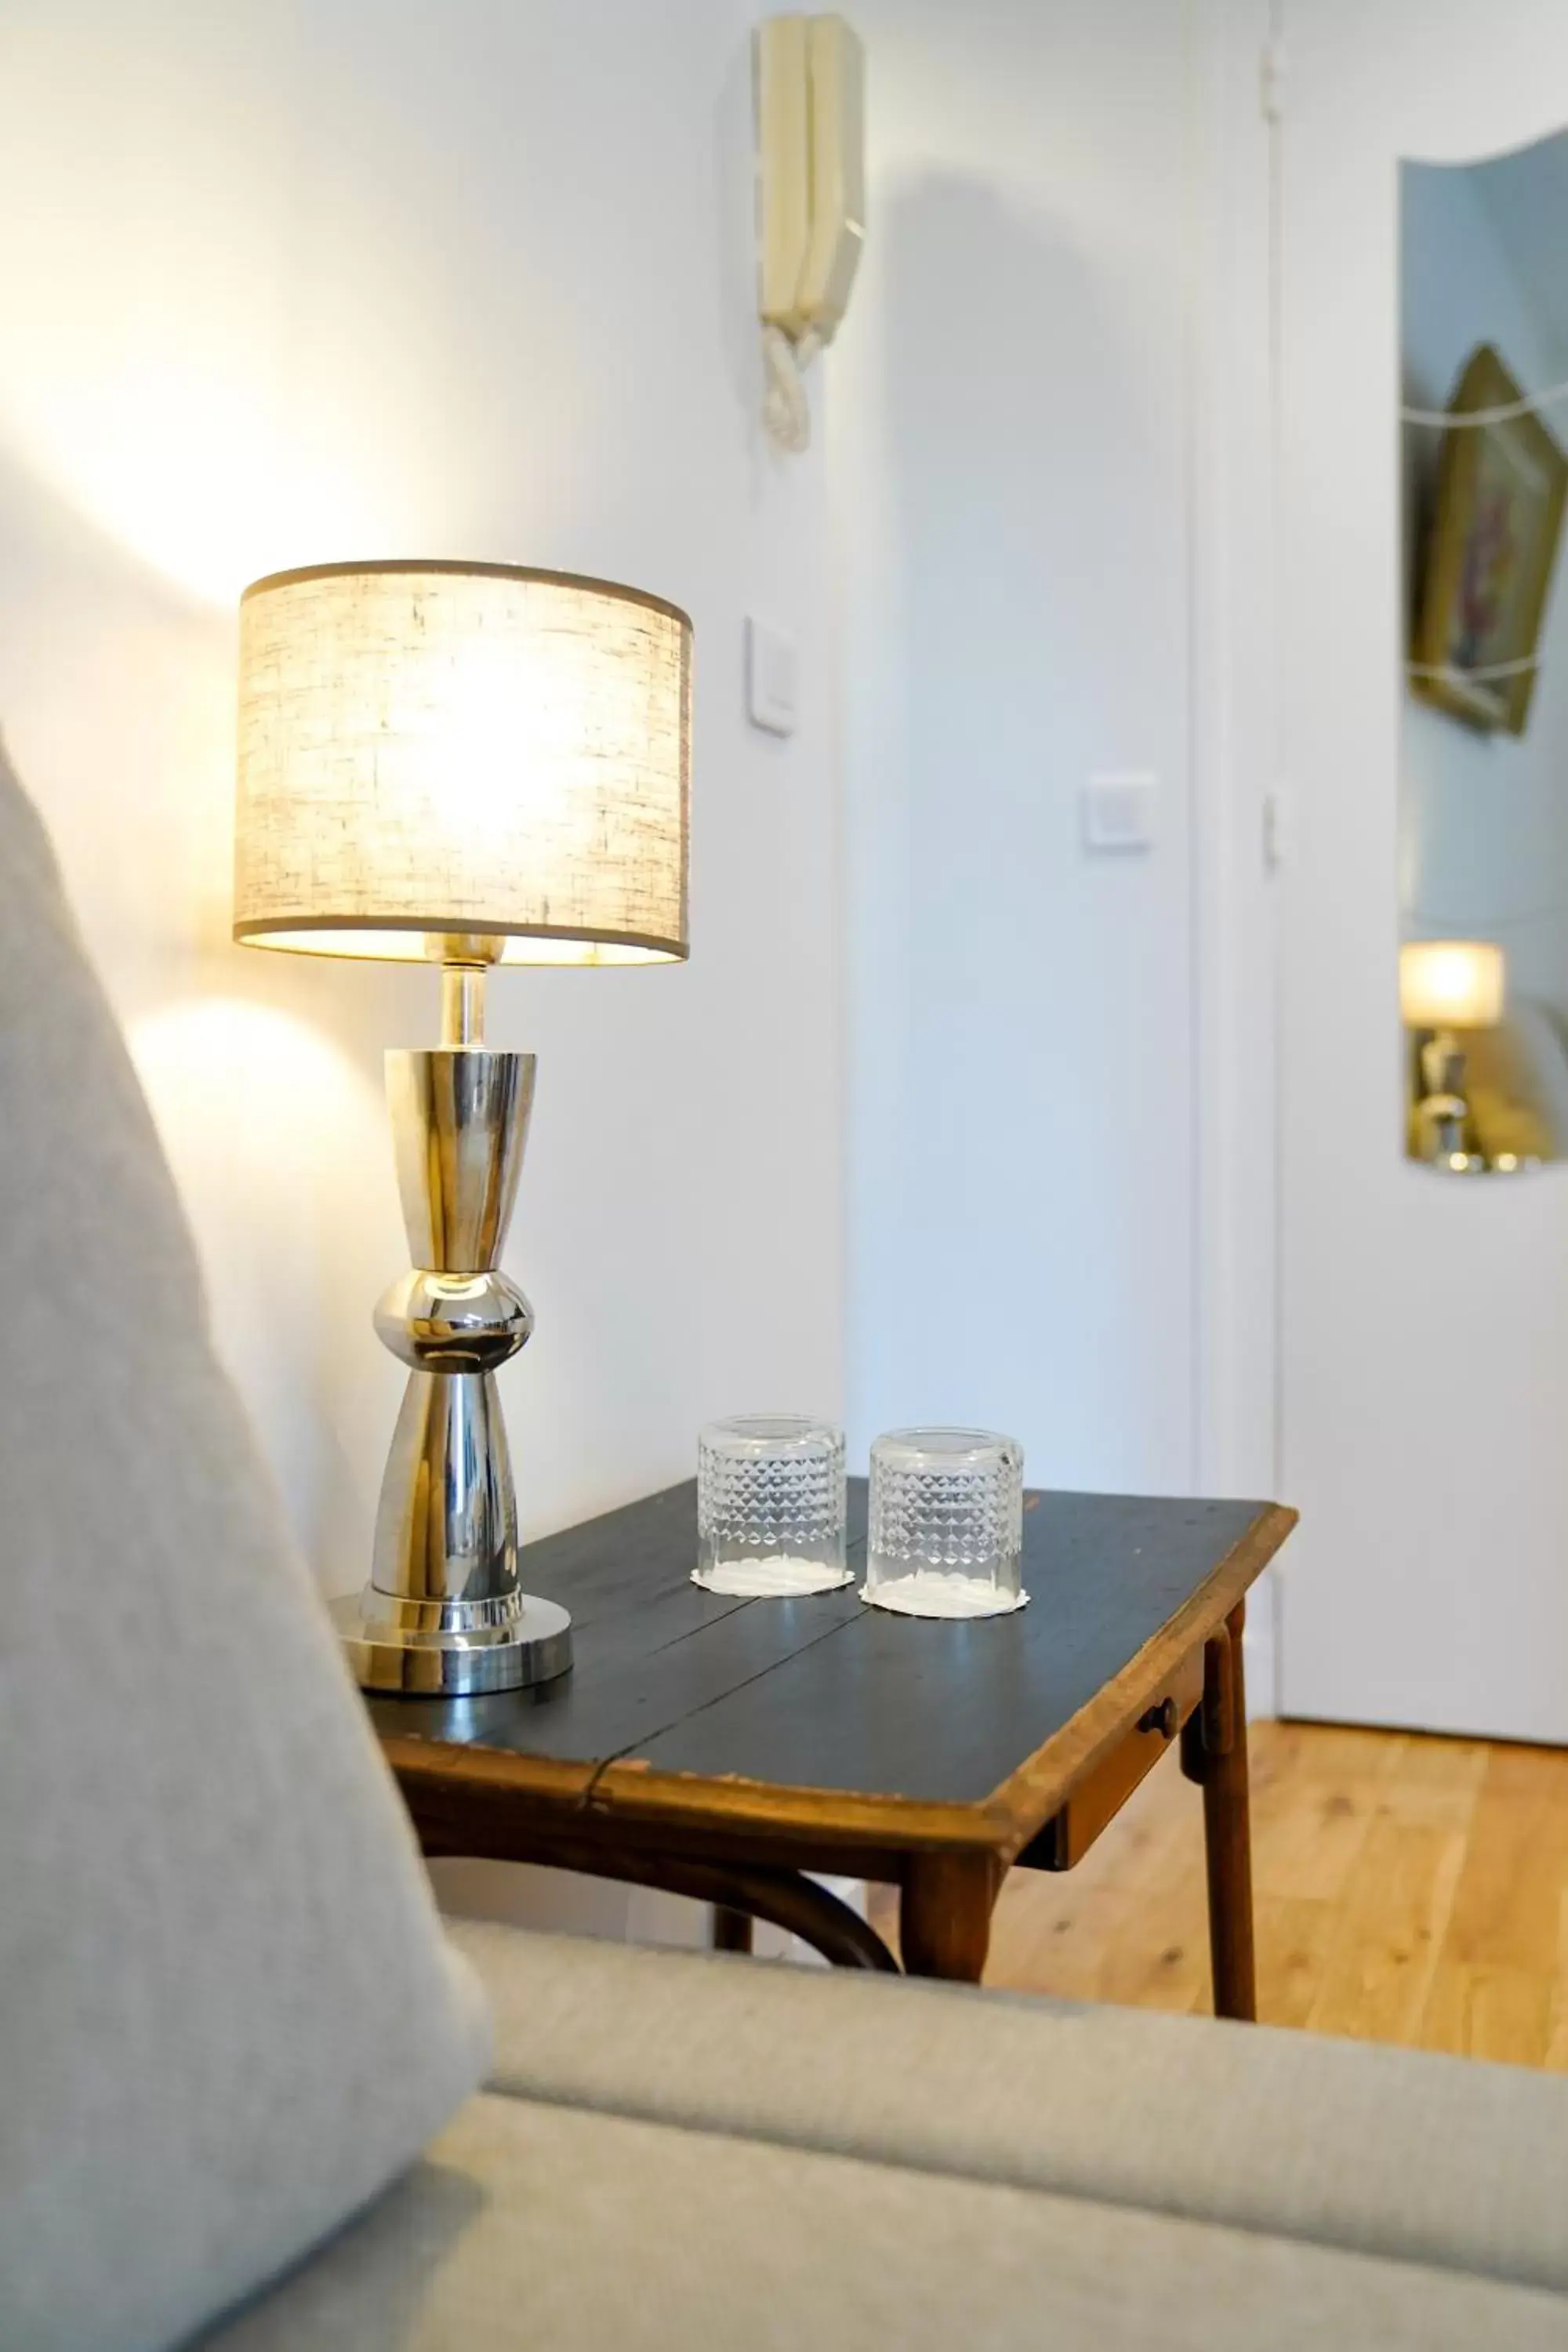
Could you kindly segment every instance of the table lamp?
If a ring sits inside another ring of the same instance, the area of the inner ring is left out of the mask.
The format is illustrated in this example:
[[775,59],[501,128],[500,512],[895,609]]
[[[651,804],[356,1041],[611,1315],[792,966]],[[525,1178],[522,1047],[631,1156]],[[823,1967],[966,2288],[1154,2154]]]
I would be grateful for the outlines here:
[[499,1263],[520,1176],[534,1090],[535,1056],[488,1049],[483,1032],[486,973],[495,963],[625,964],[686,958],[691,623],[680,610],[640,591],[569,575],[483,563],[396,561],[313,566],[258,580],[241,597],[234,938],[254,947],[437,963],[441,969],[441,1044],[385,1057],[397,1178],[413,1263],[377,1304],[375,1331],[410,1372],[379,1499],[369,1583],[333,1606],[353,1672],[367,1689],[438,1695],[494,1691],[552,1679],[571,1664],[570,1616],[559,1605],[520,1591],[514,1484],[494,1372],[529,1339],[533,1313]]
[[1453,1167],[1471,1161],[1464,1139],[1469,1107],[1465,1093],[1465,1054],[1454,1033],[1457,1029],[1495,1027],[1502,1018],[1505,992],[1505,963],[1501,948],[1485,940],[1441,940],[1405,942],[1400,949],[1400,1007],[1405,1026],[1416,1036],[1415,1130],[1421,1158]]

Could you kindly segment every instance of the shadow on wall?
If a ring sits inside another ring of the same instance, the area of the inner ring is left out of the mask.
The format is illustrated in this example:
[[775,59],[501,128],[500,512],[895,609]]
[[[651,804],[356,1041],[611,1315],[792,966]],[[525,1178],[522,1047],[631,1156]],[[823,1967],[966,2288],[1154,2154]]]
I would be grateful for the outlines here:
[[312,1558],[359,1562],[374,1496],[357,1492],[343,1408],[390,1427],[402,1376],[369,1337],[367,1306],[405,1254],[386,1144],[381,1072],[391,984],[411,994],[418,981],[349,966],[329,977],[315,964],[236,949],[229,939],[235,723],[235,615],[181,591],[107,537],[5,454],[0,459],[0,722],[19,772],[49,826],[83,933],[123,1025],[173,1162],[206,1271],[215,1334],[244,1391],[294,1510],[296,1534]]
[[[850,828],[858,1065],[868,1080],[855,1111],[858,1234],[858,1390],[874,1421],[948,1416],[1017,1430],[1037,1476],[1180,1488],[1190,1475],[1190,1087],[1186,852],[1176,821],[1155,857],[1085,863],[1080,847],[1079,786],[1094,768],[1158,766],[1171,817],[1184,788],[1186,708],[1184,453],[1179,317],[1161,383],[1135,314],[1133,262],[1080,248],[1071,223],[980,180],[946,173],[897,184],[877,207],[878,415],[885,542],[852,670]],[[1148,1282],[1141,1233],[1161,1255],[1158,1280]],[[1134,1457],[1126,1430],[1157,1433]]]

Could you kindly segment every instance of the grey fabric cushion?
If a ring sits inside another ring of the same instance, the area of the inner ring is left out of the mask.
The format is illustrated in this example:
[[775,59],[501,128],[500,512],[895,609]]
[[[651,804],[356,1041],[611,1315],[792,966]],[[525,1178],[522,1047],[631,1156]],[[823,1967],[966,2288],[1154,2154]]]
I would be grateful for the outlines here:
[[997,2352],[1249,2352],[1376,2346],[1389,2352],[1531,2352],[1568,2341],[1568,2302],[1545,2293],[1103,2205],[493,2096],[468,2106],[416,2174],[294,2279],[205,2339],[206,2352],[946,2352],[974,2345]]
[[520,1935],[497,1926],[457,1922],[453,1932],[483,1977],[497,2019],[492,2086],[526,2096],[1100,2200],[1568,2290],[1563,2183],[1568,2179],[1568,2081],[1542,2074],[1211,2021],[1017,2000],[961,1989]]
[[44,835],[0,755],[0,1290],[6,1327],[0,1436],[0,2338],[7,2352],[131,2352],[180,2336],[339,2223],[412,2159],[482,2074],[489,2033],[479,1990],[445,1945],[404,1814],[208,1339],[194,1253],[135,1077],[70,923]]

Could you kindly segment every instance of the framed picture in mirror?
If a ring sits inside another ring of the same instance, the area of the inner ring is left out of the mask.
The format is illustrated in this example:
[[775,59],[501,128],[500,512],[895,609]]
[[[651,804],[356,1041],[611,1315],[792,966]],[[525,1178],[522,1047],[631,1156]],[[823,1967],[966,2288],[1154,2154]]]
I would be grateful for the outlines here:
[[1568,486],[1568,458],[1493,345],[1483,342],[1469,355],[1447,407],[1453,422],[1443,434],[1430,525],[1419,555],[1410,671],[1412,688],[1425,699],[1479,730],[1525,733],[1536,677],[1537,646],[1553,571]]

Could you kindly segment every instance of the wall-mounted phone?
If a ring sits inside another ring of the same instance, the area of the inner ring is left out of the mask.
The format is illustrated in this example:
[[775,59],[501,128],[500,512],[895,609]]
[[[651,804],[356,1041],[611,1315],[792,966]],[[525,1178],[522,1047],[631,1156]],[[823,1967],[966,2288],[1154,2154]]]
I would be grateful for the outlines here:
[[862,45],[846,20],[836,15],[790,15],[765,19],[756,33],[758,174],[759,304],[768,380],[763,418],[772,437],[784,448],[801,450],[809,438],[809,411],[801,371],[832,337],[846,310],[864,236],[864,65]]

